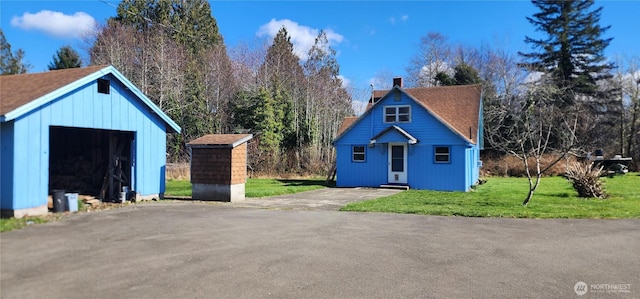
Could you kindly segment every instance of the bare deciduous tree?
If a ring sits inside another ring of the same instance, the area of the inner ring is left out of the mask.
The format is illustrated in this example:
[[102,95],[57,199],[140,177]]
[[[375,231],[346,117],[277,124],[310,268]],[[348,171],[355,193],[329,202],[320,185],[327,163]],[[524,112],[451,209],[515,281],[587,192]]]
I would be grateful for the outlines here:
[[443,72],[448,72],[452,74],[453,67],[452,58],[452,48],[447,42],[447,37],[437,32],[431,32],[421,38],[418,53],[412,59],[407,69],[408,77],[406,81],[408,86],[417,87],[428,87],[437,85],[435,78],[438,73]]
[[[529,184],[528,194],[522,203],[525,207],[530,201],[539,185],[543,174],[577,148],[577,142],[575,134],[578,123],[579,109],[568,108],[563,110],[552,104],[555,98],[562,92],[571,92],[558,90],[551,85],[546,85],[539,82],[529,85],[525,96],[516,97],[507,102],[501,102],[495,105],[492,110],[486,112],[485,116],[492,125],[487,128],[487,136],[494,147],[521,160],[524,165]],[[542,159],[546,154],[556,154],[556,160],[542,166]],[[531,168],[536,169],[532,173]]]

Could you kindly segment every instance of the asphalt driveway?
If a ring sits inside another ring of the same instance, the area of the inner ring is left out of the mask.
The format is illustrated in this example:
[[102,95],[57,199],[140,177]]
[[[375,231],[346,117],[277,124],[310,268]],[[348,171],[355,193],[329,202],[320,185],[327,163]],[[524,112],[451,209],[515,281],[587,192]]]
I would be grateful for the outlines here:
[[325,188],[298,193],[261,198],[247,198],[243,201],[230,204],[239,207],[248,207],[272,209],[299,210],[317,210],[336,211],[349,203],[354,202],[368,200],[392,195],[402,191],[395,189],[359,188]]
[[0,234],[0,298],[347,298],[560,298],[577,297],[573,287],[580,281],[587,283],[588,293],[583,298],[611,297],[636,298],[640,297],[640,220],[556,220],[471,218],[323,211],[245,208],[217,203],[159,201],[132,205],[124,208],[72,215],[62,220]]

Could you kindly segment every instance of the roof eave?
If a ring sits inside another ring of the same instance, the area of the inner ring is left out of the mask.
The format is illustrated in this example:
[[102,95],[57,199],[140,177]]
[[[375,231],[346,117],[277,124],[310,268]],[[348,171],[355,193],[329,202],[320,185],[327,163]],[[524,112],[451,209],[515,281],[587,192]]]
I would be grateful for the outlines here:
[[253,134],[248,134],[250,135],[241,138],[237,140],[232,143],[224,144],[186,144],[187,147],[194,148],[234,148],[242,144],[247,142],[251,139],[253,138]]
[[4,116],[0,117],[0,122],[6,122],[16,119],[45,104],[89,82],[107,75],[111,74],[120,81],[146,105],[168,125],[167,130],[169,132],[181,133],[181,128],[147,97],[131,82],[112,66],[108,66],[93,73],[83,77],[29,102],[5,114]]
[[168,125],[167,132],[170,133],[181,133],[181,127],[176,123],[156,105],[145,95],[131,82],[122,74],[116,69],[112,66],[109,66],[99,72],[103,72],[103,76],[110,73],[114,76],[125,85],[129,88],[129,90],[137,96],[141,100],[157,115]]
[[349,131],[358,123],[366,116],[364,115],[370,114],[373,109],[377,103],[381,102],[383,98],[387,96],[389,93],[395,89],[399,89],[401,90],[399,87],[395,86],[394,87],[381,97],[380,98],[377,102],[373,103],[371,107],[368,109],[359,117],[348,127],[342,132],[332,140],[331,144],[333,145]]
[[395,125],[393,125],[386,128],[379,133],[375,136],[371,138],[369,144],[373,144],[377,143],[377,139],[378,139],[388,133],[389,131],[394,130],[396,131],[406,138],[408,144],[414,144],[418,143],[418,139],[413,136],[409,133],[403,129]]

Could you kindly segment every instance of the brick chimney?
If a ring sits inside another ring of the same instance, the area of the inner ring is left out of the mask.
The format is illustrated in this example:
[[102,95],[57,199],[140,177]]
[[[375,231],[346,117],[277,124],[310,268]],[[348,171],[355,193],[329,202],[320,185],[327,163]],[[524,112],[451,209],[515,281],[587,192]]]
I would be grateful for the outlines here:
[[400,77],[396,77],[394,78],[393,79],[393,86],[396,87],[394,86],[399,86],[401,88],[403,87],[402,80],[402,78]]

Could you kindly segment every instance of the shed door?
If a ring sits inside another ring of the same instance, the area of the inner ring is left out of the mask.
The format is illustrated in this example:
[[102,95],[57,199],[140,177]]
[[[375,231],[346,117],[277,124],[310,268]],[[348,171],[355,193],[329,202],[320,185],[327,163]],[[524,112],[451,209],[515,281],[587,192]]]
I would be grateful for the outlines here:
[[388,183],[407,184],[407,144],[398,144],[390,143],[388,153]]

